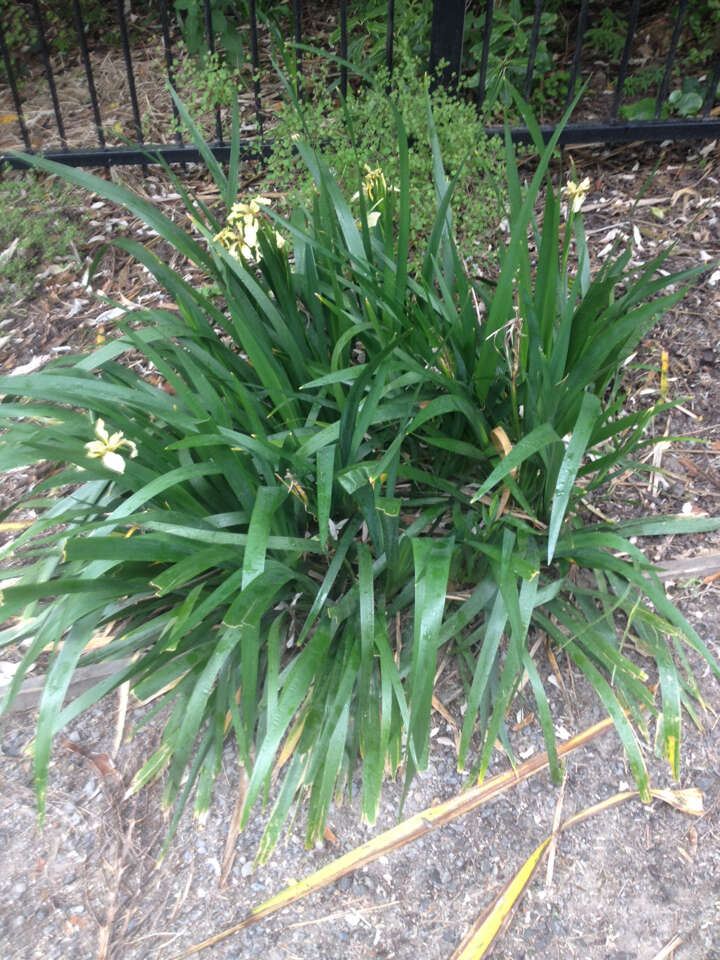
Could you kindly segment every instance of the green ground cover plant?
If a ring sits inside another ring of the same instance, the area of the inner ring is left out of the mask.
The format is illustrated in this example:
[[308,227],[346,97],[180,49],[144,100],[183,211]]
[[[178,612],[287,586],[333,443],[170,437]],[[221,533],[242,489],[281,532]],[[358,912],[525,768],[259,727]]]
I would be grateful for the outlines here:
[[[319,838],[331,801],[349,788],[360,765],[363,817],[375,820],[384,775],[402,770],[407,786],[428,761],[434,676],[440,654],[453,655],[466,693],[458,765],[484,777],[497,738],[512,752],[505,716],[526,674],[556,779],[561,777],[549,700],[528,644],[538,630],[585,676],[614,720],[643,799],[650,800],[648,777],[638,738],[657,726],[656,744],[678,776],[682,713],[700,695],[683,651],[693,648],[720,678],[720,667],[665,592],[634,537],[717,528],[716,521],[677,516],[594,523],[583,511],[583,498],[597,496],[622,471],[642,469],[631,457],[654,441],[647,428],[667,403],[628,413],[622,375],[624,362],[663,311],[678,301],[699,271],[667,272],[667,250],[640,267],[620,248],[592,275],[580,210],[587,182],[556,191],[547,172],[558,134],[547,146],[522,102],[540,157],[531,181],[522,186],[509,134],[505,143],[511,234],[500,253],[497,283],[471,281],[453,240],[450,198],[463,170],[448,181],[428,101],[428,139],[438,210],[417,271],[411,273],[411,152],[402,116],[395,114],[398,163],[394,180],[356,163],[357,202],[348,201],[321,156],[298,139],[296,149],[316,181],[311,201],[284,219],[260,196],[238,198],[238,123],[228,170],[220,169],[179,100],[177,105],[217,184],[226,212],[219,217],[175,182],[194,220],[192,235],[123,187],[34,156],[26,164],[59,176],[130,210],[160,234],[169,247],[201,268],[220,294],[213,297],[133,239],[115,241],[153,274],[178,309],[135,309],[118,322],[121,336],[82,356],[63,357],[33,375],[0,378],[0,469],[47,461],[61,467],[25,500],[38,519],[1,552],[17,564],[4,570],[2,646],[26,642],[21,665],[1,706],[7,709],[31,664],[53,646],[33,749],[39,808],[44,809],[52,739],[67,722],[125,682],[139,699],[157,698],[144,722],[163,722],[162,744],[136,775],[133,790],[164,774],[164,804],[174,809],[171,833],[193,790],[197,815],[206,814],[228,736],[249,776],[243,826],[276,777],[279,783],[258,858],[268,857],[296,800],[307,800],[307,842]],[[69,704],[65,694],[76,666],[131,659]],[[155,387],[121,359],[131,349],[142,355],[165,382]],[[112,638],[100,649],[85,649],[99,629]]]
[[29,173],[22,177],[7,168],[0,170],[0,311],[29,295],[37,283],[37,274],[49,265],[65,264],[77,258],[72,246],[84,240],[83,218],[80,192],[58,179],[49,180]]
[[[176,88],[182,90],[184,101],[195,116],[211,116],[216,109],[229,107],[240,91],[245,90],[249,84],[247,70],[243,71],[243,65],[234,65],[218,51],[201,55],[189,55],[183,41],[178,45],[178,62],[175,79]],[[174,120],[172,127],[172,132],[183,129],[180,120]]]
[[282,209],[289,211],[297,205],[307,205],[317,185],[307,165],[298,157],[296,146],[298,137],[309,143],[322,144],[323,156],[342,192],[349,196],[357,191],[358,155],[369,169],[381,169],[387,182],[399,183],[400,163],[397,147],[395,114],[400,113],[409,142],[419,147],[408,152],[410,204],[411,261],[416,265],[423,256],[422,244],[429,239],[436,213],[432,152],[424,146],[430,139],[427,100],[430,96],[434,128],[448,174],[458,174],[450,205],[463,256],[486,262],[490,239],[494,234],[506,189],[503,179],[504,153],[500,139],[487,137],[474,105],[439,86],[429,93],[427,76],[417,76],[417,62],[407,41],[398,41],[395,70],[390,76],[384,67],[377,67],[372,82],[365,73],[356,91],[350,86],[345,102],[325,77],[317,83],[312,99],[298,99],[290,85],[272,133],[273,150],[262,170],[262,189],[285,193]]

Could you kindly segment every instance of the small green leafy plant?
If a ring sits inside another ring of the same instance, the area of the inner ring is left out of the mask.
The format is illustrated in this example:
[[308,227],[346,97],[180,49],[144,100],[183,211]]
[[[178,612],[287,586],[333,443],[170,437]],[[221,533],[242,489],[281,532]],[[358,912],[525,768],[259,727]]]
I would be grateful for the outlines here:
[[[366,72],[372,72],[386,65],[386,52],[388,9],[387,0],[373,0],[375,2],[349,5],[347,30],[348,36],[348,60],[356,67]],[[396,38],[402,38],[419,64],[427,64],[430,47],[430,30],[432,15],[432,0],[397,0],[393,9]],[[340,30],[339,25],[330,35],[329,41],[333,49],[337,49],[340,42]]]
[[593,46],[597,52],[606,56],[612,61],[619,59],[625,45],[628,26],[627,20],[608,7],[603,7],[597,20],[593,19],[593,25],[585,31],[584,40]]
[[[673,114],[685,117],[696,116],[700,114],[708,94],[709,79],[705,76],[701,79],[693,77],[687,77],[683,79],[681,86],[671,91],[666,102],[661,105],[660,116],[663,119]],[[656,106],[656,97],[647,97],[630,104],[627,104],[620,108],[620,114],[626,119],[634,121],[646,121],[654,119]],[[720,83],[717,84],[714,97],[720,96]]]
[[37,274],[50,264],[65,264],[77,258],[72,245],[84,239],[83,221],[79,192],[57,179],[52,180],[29,173],[21,177],[6,166],[1,172],[0,188],[0,310],[28,296],[37,282]]
[[[674,90],[668,95],[668,101],[674,113],[685,117],[699,115],[706,98],[710,80],[706,77],[702,80],[692,77],[685,77],[682,82],[681,87]],[[718,83],[714,92],[714,97],[720,96],[720,83]]]
[[[556,780],[560,775],[550,703],[527,640],[538,629],[584,674],[614,720],[643,799],[650,800],[648,777],[637,736],[657,721],[657,743],[678,776],[682,710],[698,693],[683,647],[693,648],[720,678],[720,667],[666,593],[634,537],[717,528],[715,521],[678,517],[592,523],[582,504],[624,471],[640,469],[631,456],[654,441],[645,430],[664,404],[627,413],[622,365],[664,310],[679,300],[698,271],[666,272],[667,250],[645,265],[632,265],[629,250],[615,251],[593,277],[579,209],[588,183],[568,186],[566,211],[547,174],[558,134],[546,145],[521,101],[539,152],[538,168],[523,189],[508,134],[506,152],[511,232],[494,286],[470,280],[453,242],[450,200],[462,169],[447,181],[431,110],[425,106],[438,209],[416,273],[408,272],[411,231],[411,158],[404,122],[396,112],[396,179],[357,163],[357,208],[351,206],[321,157],[299,139],[296,149],[317,185],[308,205],[281,219],[259,196],[238,201],[238,122],[228,170],[221,170],[179,100],[178,107],[217,184],[228,215],[220,218],[185,194],[197,233],[190,235],[144,200],[110,182],[31,156],[24,160],[123,206],[144,220],[174,252],[201,267],[223,296],[215,300],[133,239],[116,241],[154,275],[178,309],[135,309],[120,322],[121,336],[85,356],[62,358],[38,373],[0,379],[0,469],[48,460],[62,466],[24,502],[38,511],[38,520],[2,552],[25,565],[6,572],[0,645],[27,643],[3,709],[48,644],[53,648],[34,747],[36,787],[44,809],[52,738],[72,718],[126,681],[140,700],[153,698],[165,724],[161,744],[134,779],[133,790],[165,773],[165,804],[175,807],[171,830],[194,789],[196,813],[206,814],[228,736],[249,776],[242,825],[275,777],[280,782],[258,857],[267,858],[296,800],[307,798],[307,843],[320,836],[331,800],[351,785],[357,763],[362,767],[362,815],[373,822],[385,773],[403,767],[406,784],[427,765],[434,677],[440,654],[454,655],[466,695],[458,764],[483,777],[498,737],[512,751],[505,717],[524,674],[528,677]],[[123,660],[114,673],[66,705],[65,694],[76,666]],[[121,360],[130,349],[144,356],[164,382],[154,386]],[[87,649],[99,629],[112,637],[105,646]],[[546,188],[541,226],[535,203]]]
[[[411,261],[416,265],[424,256],[419,243],[430,236],[436,213],[432,155],[425,145],[429,142],[427,102],[428,78],[417,76],[417,64],[407,42],[400,40],[396,52],[396,66],[391,76],[383,66],[376,69],[374,82],[361,85],[356,92],[350,87],[346,101],[342,102],[326,78],[316,84],[312,99],[297,100],[291,87],[270,135],[273,142],[273,151],[262,171],[264,187],[285,193],[287,208],[308,204],[317,186],[308,168],[299,162],[295,145],[299,137],[307,142],[322,144],[323,155],[340,189],[351,196],[357,189],[358,154],[369,168],[382,170],[387,182],[398,183],[400,173],[395,130],[395,114],[400,113],[409,141],[417,146],[408,152],[410,204]],[[446,168],[458,177],[450,204],[463,255],[474,260],[487,261],[489,242],[499,221],[505,187],[502,182],[503,152],[500,140],[487,137],[474,105],[438,86],[430,95],[433,120]]]
[[[231,0],[211,0],[209,5],[210,23],[213,45],[217,46],[223,61],[228,63],[233,67],[239,67],[248,59],[249,42],[248,38],[249,6],[247,1],[239,4]],[[184,43],[190,55],[204,58],[208,51],[208,43],[205,4],[200,0],[175,0],[175,11],[179,21]],[[278,4],[273,4],[259,2],[259,16],[264,17],[273,12],[277,13]]]
[[[513,104],[512,88],[523,86],[529,62],[531,32],[534,19],[532,13],[527,13],[519,0],[511,0],[505,5],[496,7],[492,14],[492,28],[485,85],[485,99],[490,107],[507,108]],[[535,54],[533,84],[539,86],[546,75],[552,74],[553,60],[548,48],[548,39],[556,29],[558,18],[557,14],[544,12],[541,16],[537,49]],[[466,25],[468,40],[466,45],[472,74],[466,82],[469,87],[476,87],[480,81],[479,68],[481,64],[485,30],[485,12],[478,14],[470,14]]]
[[720,0],[698,0],[691,4],[687,14],[687,22],[685,32],[684,56],[691,65],[708,65],[720,46]]
[[[178,64],[175,79],[176,87],[182,91],[184,101],[196,117],[212,115],[216,109],[230,107],[241,91],[247,86],[248,74],[239,66],[233,65],[220,51],[189,56],[182,43],[179,48]],[[178,122],[172,124],[173,131],[182,125]]]

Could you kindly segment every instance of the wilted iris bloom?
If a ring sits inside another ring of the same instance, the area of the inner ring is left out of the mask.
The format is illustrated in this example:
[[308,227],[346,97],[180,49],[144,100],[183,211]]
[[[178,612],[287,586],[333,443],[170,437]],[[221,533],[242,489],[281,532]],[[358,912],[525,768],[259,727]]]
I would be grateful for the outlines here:
[[[366,173],[362,182],[362,189],[363,193],[369,202],[373,204],[385,198],[388,189],[384,175],[381,168],[372,169],[369,165],[365,164]],[[356,199],[360,196],[357,192],[352,199]]]
[[[363,195],[372,207],[367,216],[368,227],[373,228],[380,219],[389,190],[394,188],[389,188],[381,168],[372,169],[369,165],[365,164],[366,173],[363,178],[361,187]],[[350,199],[354,201],[360,198],[360,190]]]
[[[258,238],[260,223],[258,216],[262,207],[271,205],[271,201],[264,197],[256,197],[248,203],[240,202],[234,204],[228,214],[226,227],[213,238],[238,259],[243,259],[249,261],[256,261],[260,259],[260,249]],[[275,230],[275,239],[278,250],[285,246],[285,239]]]

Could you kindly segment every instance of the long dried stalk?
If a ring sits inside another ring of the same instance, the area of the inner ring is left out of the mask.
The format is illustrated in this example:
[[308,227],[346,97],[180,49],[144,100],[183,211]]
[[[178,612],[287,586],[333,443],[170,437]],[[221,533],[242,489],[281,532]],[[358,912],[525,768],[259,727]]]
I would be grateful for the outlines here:
[[[339,858],[302,880],[289,886],[275,896],[255,907],[239,922],[176,955],[172,960],[181,960],[212,946],[266,917],[283,909],[291,904],[357,870],[363,866],[420,838],[506,792],[517,784],[535,775],[549,766],[548,753],[542,753],[526,761],[515,770],[505,771],[441,804],[426,809]],[[585,745],[611,728],[613,724],[612,718],[607,718],[576,735],[558,748],[558,755],[564,756]]]

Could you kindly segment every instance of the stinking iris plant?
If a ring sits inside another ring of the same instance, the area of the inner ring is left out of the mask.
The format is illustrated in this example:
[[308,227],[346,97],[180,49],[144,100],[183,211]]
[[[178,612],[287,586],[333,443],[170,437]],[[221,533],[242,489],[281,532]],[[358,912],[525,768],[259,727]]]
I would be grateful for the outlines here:
[[[522,104],[539,158],[529,185],[522,185],[508,131],[506,153],[510,231],[493,285],[471,278],[453,242],[449,186],[427,101],[438,211],[426,248],[410,231],[412,198],[408,138],[397,114],[398,192],[374,169],[357,183],[360,204],[388,204],[373,231],[362,225],[320,156],[299,139],[295,146],[318,186],[309,210],[296,209],[285,224],[262,198],[238,201],[239,125],[236,116],[227,171],[222,169],[177,97],[178,110],[218,186],[228,219],[221,221],[174,178],[202,237],[191,236],[144,199],[114,183],[33,155],[22,161],[125,206],[210,279],[220,298],[175,272],[150,249],[123,237],[116,243],[152,273],[174,308],[137,308],[117,322],[121,333],[86,356],[61,358],[34,374],[0,377],[0,471],[45,461],[68,464],[44,481],[45,499],[30,495],[38,520],[0,550],[13,560],[4,592],[0,646],[16,646],[21,661],[0,710],[8,709],[27,672],[51,643],[53,650],[39,712],[34,763],[39,807],[44,808],[53,737],[66,723],[123,683],[165,724],[159,746],[133,778],[132,792],[163,774],[171,834],[193,789],[197,816],[207,814],[216,776],[233,761],[249,774],[240,827],[273,790],[274,801],[258,856],[267,859],[295,803],[307,800],[307,843],[320,838],[330,805],[361,772],[361,816],[374,823],[386,771],[411,779],[428,766],[435,677],[440,659],[453,658],[466,702],[458,710],[457,766],[482,779],[499,740],[512,755],[511,707],[521,685],[546,742],[551,775],[562,779],[552,713],[563,704],[546,684],[530,638],[540,631],[592,688],[615,724],[643,799],[651,797],[641,737],[656,743],[677,778],[683,709],[694,710],[701,695],[684,651],[686,645],[720,678],[720,664],[671,600],[640,546],[644,537],[718,529],[716,519],[680,516],[598,521],[584,506],[618,479],[645,468],[636,455],[655,441],[647,428],[672,399],[646,408],[626,402],[625,362],[665,310],[677,303],[700,270],[669,272],[667,249],[643,266],[632,262],[630,248],[605,258],[593,276],[580,210],[589,181],[565,189],[570,208],[566,224],[548,170],[561,127],[545,146],[540,128]],[[102,661],[116,666],[91,689],[65,703],[74,669]],[[128,350],[142,354],[172,388],[171,395],[122,362]],[[292,257],[277,252],[275,225],[292,239]],[[411,243],[424,255],[418,269],[407,268]],[[111,639],[99,648],[90,642],[98,630]],[[122,454],[144,454],[126,471]],[[86,445],[89,416],[97,438]]]

